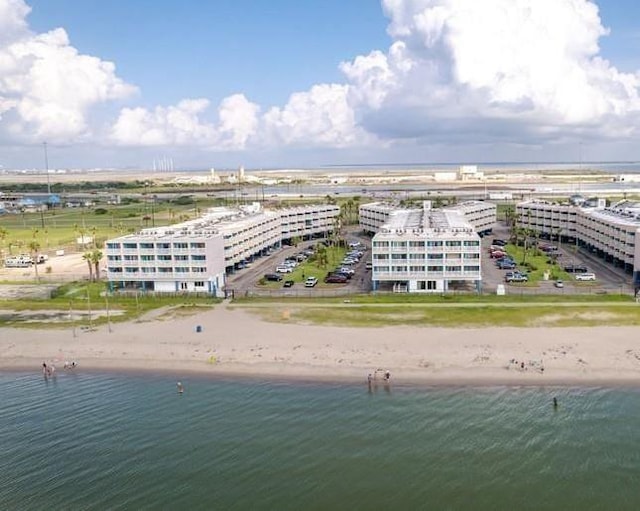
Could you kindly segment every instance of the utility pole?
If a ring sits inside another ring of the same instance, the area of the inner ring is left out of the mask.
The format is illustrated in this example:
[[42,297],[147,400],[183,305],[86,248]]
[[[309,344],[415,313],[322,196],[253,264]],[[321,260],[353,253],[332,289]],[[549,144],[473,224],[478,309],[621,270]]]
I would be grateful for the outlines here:
[[45,164],[45,168],[47,179],[47,190],[49,197],[51,194],[51,189],[49,172],[48,165],[48,158],[47,145],[47,141],[43,142],[44,152]]

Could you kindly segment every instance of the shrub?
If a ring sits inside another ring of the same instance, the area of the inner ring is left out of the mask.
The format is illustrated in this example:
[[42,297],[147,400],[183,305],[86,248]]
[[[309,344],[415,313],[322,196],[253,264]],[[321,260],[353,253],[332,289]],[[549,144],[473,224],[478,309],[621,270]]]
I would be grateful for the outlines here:
[[108,213],[108,210],[104,208],[96,208],[94,211],[95,214],[98,215],[104,215]]

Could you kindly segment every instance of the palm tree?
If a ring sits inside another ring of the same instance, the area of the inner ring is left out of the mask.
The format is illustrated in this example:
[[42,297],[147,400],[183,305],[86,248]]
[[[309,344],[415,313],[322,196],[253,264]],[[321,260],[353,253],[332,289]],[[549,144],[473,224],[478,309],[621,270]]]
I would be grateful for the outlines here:
[[36,281],[39,281],[38,266],[38,257],[40,249],[40,244],[37,240],[33,239],[29,244],[29,249],[32,257],[35,270],[35,275]]
[[89,260],[94,266],[95,271],[94,272],[94,280],[96,281],[100,280],[100,270],[99,266],[103,255],[102,251],[98,249],[94,249],[90,254]]
[[85,252],[82,257],[82,259],[86,261],[88,265],[89,273],[89,281],[91,282],[93,279],[93,274],[92,259],[91,252]]
[[327,249],[325,245],[319,244],[317,245],[315,256],[318,266],[325,267],[326,267],[328,260]]
[[0,242],[2,246],[2,252],[4,252],[4,245],[5,241],[8,236],[8,232],[6,228],[0,226]]

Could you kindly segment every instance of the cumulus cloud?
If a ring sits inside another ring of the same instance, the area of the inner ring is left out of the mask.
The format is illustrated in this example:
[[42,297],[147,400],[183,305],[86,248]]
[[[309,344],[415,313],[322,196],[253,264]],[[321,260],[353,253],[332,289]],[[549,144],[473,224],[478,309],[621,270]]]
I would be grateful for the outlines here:
[[599,55],[599,38],[609,33],[600,20],[597,5],[587,0],[489,0],[478,2],[463,0],[383,0],[383,7],[390,20],[388,33],[395,40],[386,55],[377,51],[341,66],[352,87],[351,103],[364,128],[383,137],[411,138],[434,137],[441,139],[462,131],[471,135],[465,126],[484,127],[476,136],[477,141],[489,138],[493,129],[496,139],[507,140],[518,136],[544,139],[550,132],[576,133],[593,132],[603,136],[628,135],[630,122],[637,117],[640,107],[638,74],[622,73]]
[[258,106],[248,101],[243,94],[235,94],[224,99],[218,109],[219,124],[215,125],[204,120],[203,116],[211,103],[205,99],[185,99],[174,106],[164,107],[159,106],[152,111],[142,108],[123,108],[111,131],[111,139],[120,145],[135,146],[180,145],[203,146],[221,150],[243,149],[249,138],[255,133],[258,123]]
[[88,117],[91,107],[102,102],[129,97],[136,89],[116,76],[114,64],[95,57],[81,54],[71,45],[66,32],[60,28],[41,34],[33,34],[27,26],[26,17],[30,10],[23,0],[0,0],[0,114],[4,114],[0,122],[0,129],[15,139],[26,141],[73,141],[87,137],[92,133]]
[[[122,108],[108,128],[107,140],[121,146],[191,146],[222,151],[300,148],[376,148],[410,141],[422,146],[469,143],[542,144],[557,141],[635,137],[640,118],[640,73],[623,73],[600,55],[599,40],[608,35],[594,0],[382,0],[382,7],[389,20],[387,31],[392,40],[388,49],[376,49],[340,64],[344,83],[322,83],[291,94],[285,104],[260,107],[242,94],[230,95],[214,107],[208,99],[185,99],[172,106]],[[0,130],[22,139],[90,139],[92,128],[89,113],[93,105],[130,96],[136,89],[117,77],[113,64],[78,52],[70,43],[64,29],[33,35],[25,21],[30,8],[21,0],[0,0]]]

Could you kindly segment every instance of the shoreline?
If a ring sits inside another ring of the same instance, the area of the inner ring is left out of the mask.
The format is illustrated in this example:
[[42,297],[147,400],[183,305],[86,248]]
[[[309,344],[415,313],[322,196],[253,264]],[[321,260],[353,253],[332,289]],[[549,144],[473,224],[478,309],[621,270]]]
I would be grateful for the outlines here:
[[0,328],[0,372],[40,372],[43,361],[56,364],[57,374],[64,373],[63,362],[77,360],[79,372],[174,375],[179,378],[196,377],[280,382],[360,384],[367,388],[367,375],[378,369],[391,371],[391,387],[396,386],[611,386],[640,387],[640,348],[635,341],[639,327],[534,327],[442,328],[410,326],[373,328],[337,327],[266,321],[248,311],[220,304],[212,309],[181,318],[115,324],[111,333],[104,327],[72,334],[69,330],[33,330]]

